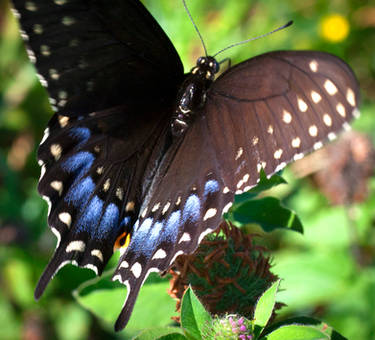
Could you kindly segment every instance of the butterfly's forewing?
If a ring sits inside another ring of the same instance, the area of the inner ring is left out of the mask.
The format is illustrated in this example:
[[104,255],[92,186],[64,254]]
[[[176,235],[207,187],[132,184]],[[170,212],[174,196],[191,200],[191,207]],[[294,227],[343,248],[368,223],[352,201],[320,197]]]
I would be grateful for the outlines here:
[[358,115],[359,93],[358,83],[352,71],[347,64],[337,57],[323,52],[303,51],[283,51],[264,54],[244,62],[230,69],[215,81],[209,91],[205,112],[216,151],[221,154],[220,160],[223,177],[229,185],[230,189],[240,193],[254,185],[259,177],[259,169],[263,167],[267,175],[281,170],[288,162],[302,158],[305,153],[321,147],[325,141],[334,139],[339,132],[349,128],[348,122]]
[[140,287],[151,271],[165,271],[177,255],[194,251],[204,235],[218,227],[223,212],[228,210],[235,195],[247,190],[257,183],[261,167],[269,175],[281,169],[290,161],[301,158],[306,152],[319,148],[325,140],[335,138],[336,134],[347,127],[350,120],[358,114],[359,88],[352,71],[343,61],[329,54],[307,51],[303,52],[273,52],[248,60],[230,69],[214,82],[208,92],[207,102],[180,142],[174,144],[164,157],[148,194],[143,202],[139,218],[134,227],[132,239],[126,253],[121,258],[114,277],[127,285],[129,290],[127,300],[116,324],[117,329],[124,327],[128,320]]
[[125,99],[131,99],[135,102],[147,97],[149,101],[162,99],[166,94],[170,95],[176,91],[183,75],[183,67],[175,49],[163,31],[154,19],[138,0],[62,0],[34,1],[14,0],[15,13],[20,18],[21,32],[29,47],[28,52],[31,61],[35,63],[41,83],[46,87],[50,95],[50,101],[55,111],[66,116],[76,116],[106,109],[123,103]]

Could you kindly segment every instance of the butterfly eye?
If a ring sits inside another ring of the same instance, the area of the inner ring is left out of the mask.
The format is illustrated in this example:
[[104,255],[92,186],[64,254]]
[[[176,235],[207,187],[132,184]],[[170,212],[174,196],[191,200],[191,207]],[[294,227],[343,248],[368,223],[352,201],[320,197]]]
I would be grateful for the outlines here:
[[125,232],[118,236],[118,237],[115,242],[113,249],[115,251],[121,249],[121,248],[126,249],[128,246],[130,242],[130,233]]
[[206,63],[206,58],[204,57],[199,57],[197,61],[197,65],[202,65]]

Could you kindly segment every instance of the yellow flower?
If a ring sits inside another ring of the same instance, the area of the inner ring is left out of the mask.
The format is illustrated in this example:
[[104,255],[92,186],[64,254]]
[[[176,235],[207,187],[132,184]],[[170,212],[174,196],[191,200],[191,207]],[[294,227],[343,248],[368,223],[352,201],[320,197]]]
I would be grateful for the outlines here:
[[349,23],[347,19],[341,15],[337,14],[332,14],[325,17],[322,21],[320,27],[320,33],[323,38],[329,41],[334,42],[339,42],[343,40],[348,36],[349,30]]

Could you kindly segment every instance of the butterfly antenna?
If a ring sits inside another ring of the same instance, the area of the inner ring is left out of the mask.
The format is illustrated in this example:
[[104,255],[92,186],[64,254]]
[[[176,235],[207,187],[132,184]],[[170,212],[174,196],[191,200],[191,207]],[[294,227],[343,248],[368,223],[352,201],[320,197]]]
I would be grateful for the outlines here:
[[258,39],[263,38],[269,35],[288,27],[292,25],[293,23],[293,21],[289,21],[289,22],[277,28],[272,31],[254,38],[251,38],[234,44],[230,45],[216,53],[213,57],[215,58],[217,55],[233,47],[247,43]]
[[192,17],[190,12],[186,4],[186,1],[184,0],[182,0],[184,7],[195,29],[201,41],[202,45],[204,49],[205,55],[208,56],[206,47],[204,41],[200,32]]

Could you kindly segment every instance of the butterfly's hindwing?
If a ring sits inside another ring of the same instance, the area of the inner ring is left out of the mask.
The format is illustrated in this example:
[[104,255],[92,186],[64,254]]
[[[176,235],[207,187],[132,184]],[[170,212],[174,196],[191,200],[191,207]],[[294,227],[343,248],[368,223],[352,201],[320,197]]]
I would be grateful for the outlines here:
[[[48,126],[49,134],[40,145],[38,157],[43,169],[39,184],[39,192],[50,204],[48,223],[58,238],[58,242],[55,254],[42,277],[36,291],[37,298],[41,295],[47,283],[61,266],[70,262],[83,267],[88,267],[100,274],[112,254],[116,238],[123,232],[131,233],[132,227],[138,216],[145,179],[144,172],[146,168],[151,172],[150,158],[158,159],[160,152],[159,147],[163,146],[169,121],[165,114],[154,115],[153,119],[149,116],[149,124],[139,124],[146,117],[139,111],[138,119],[129,119],[132,111],[125,107],[94,113],[86,117],[74,118],[55,114]],[[146,144],[154,146],[148,148],[138,147]],[[131,120],[133,129],[127,129]],[[153,166],[158,166],[156,161]]]

